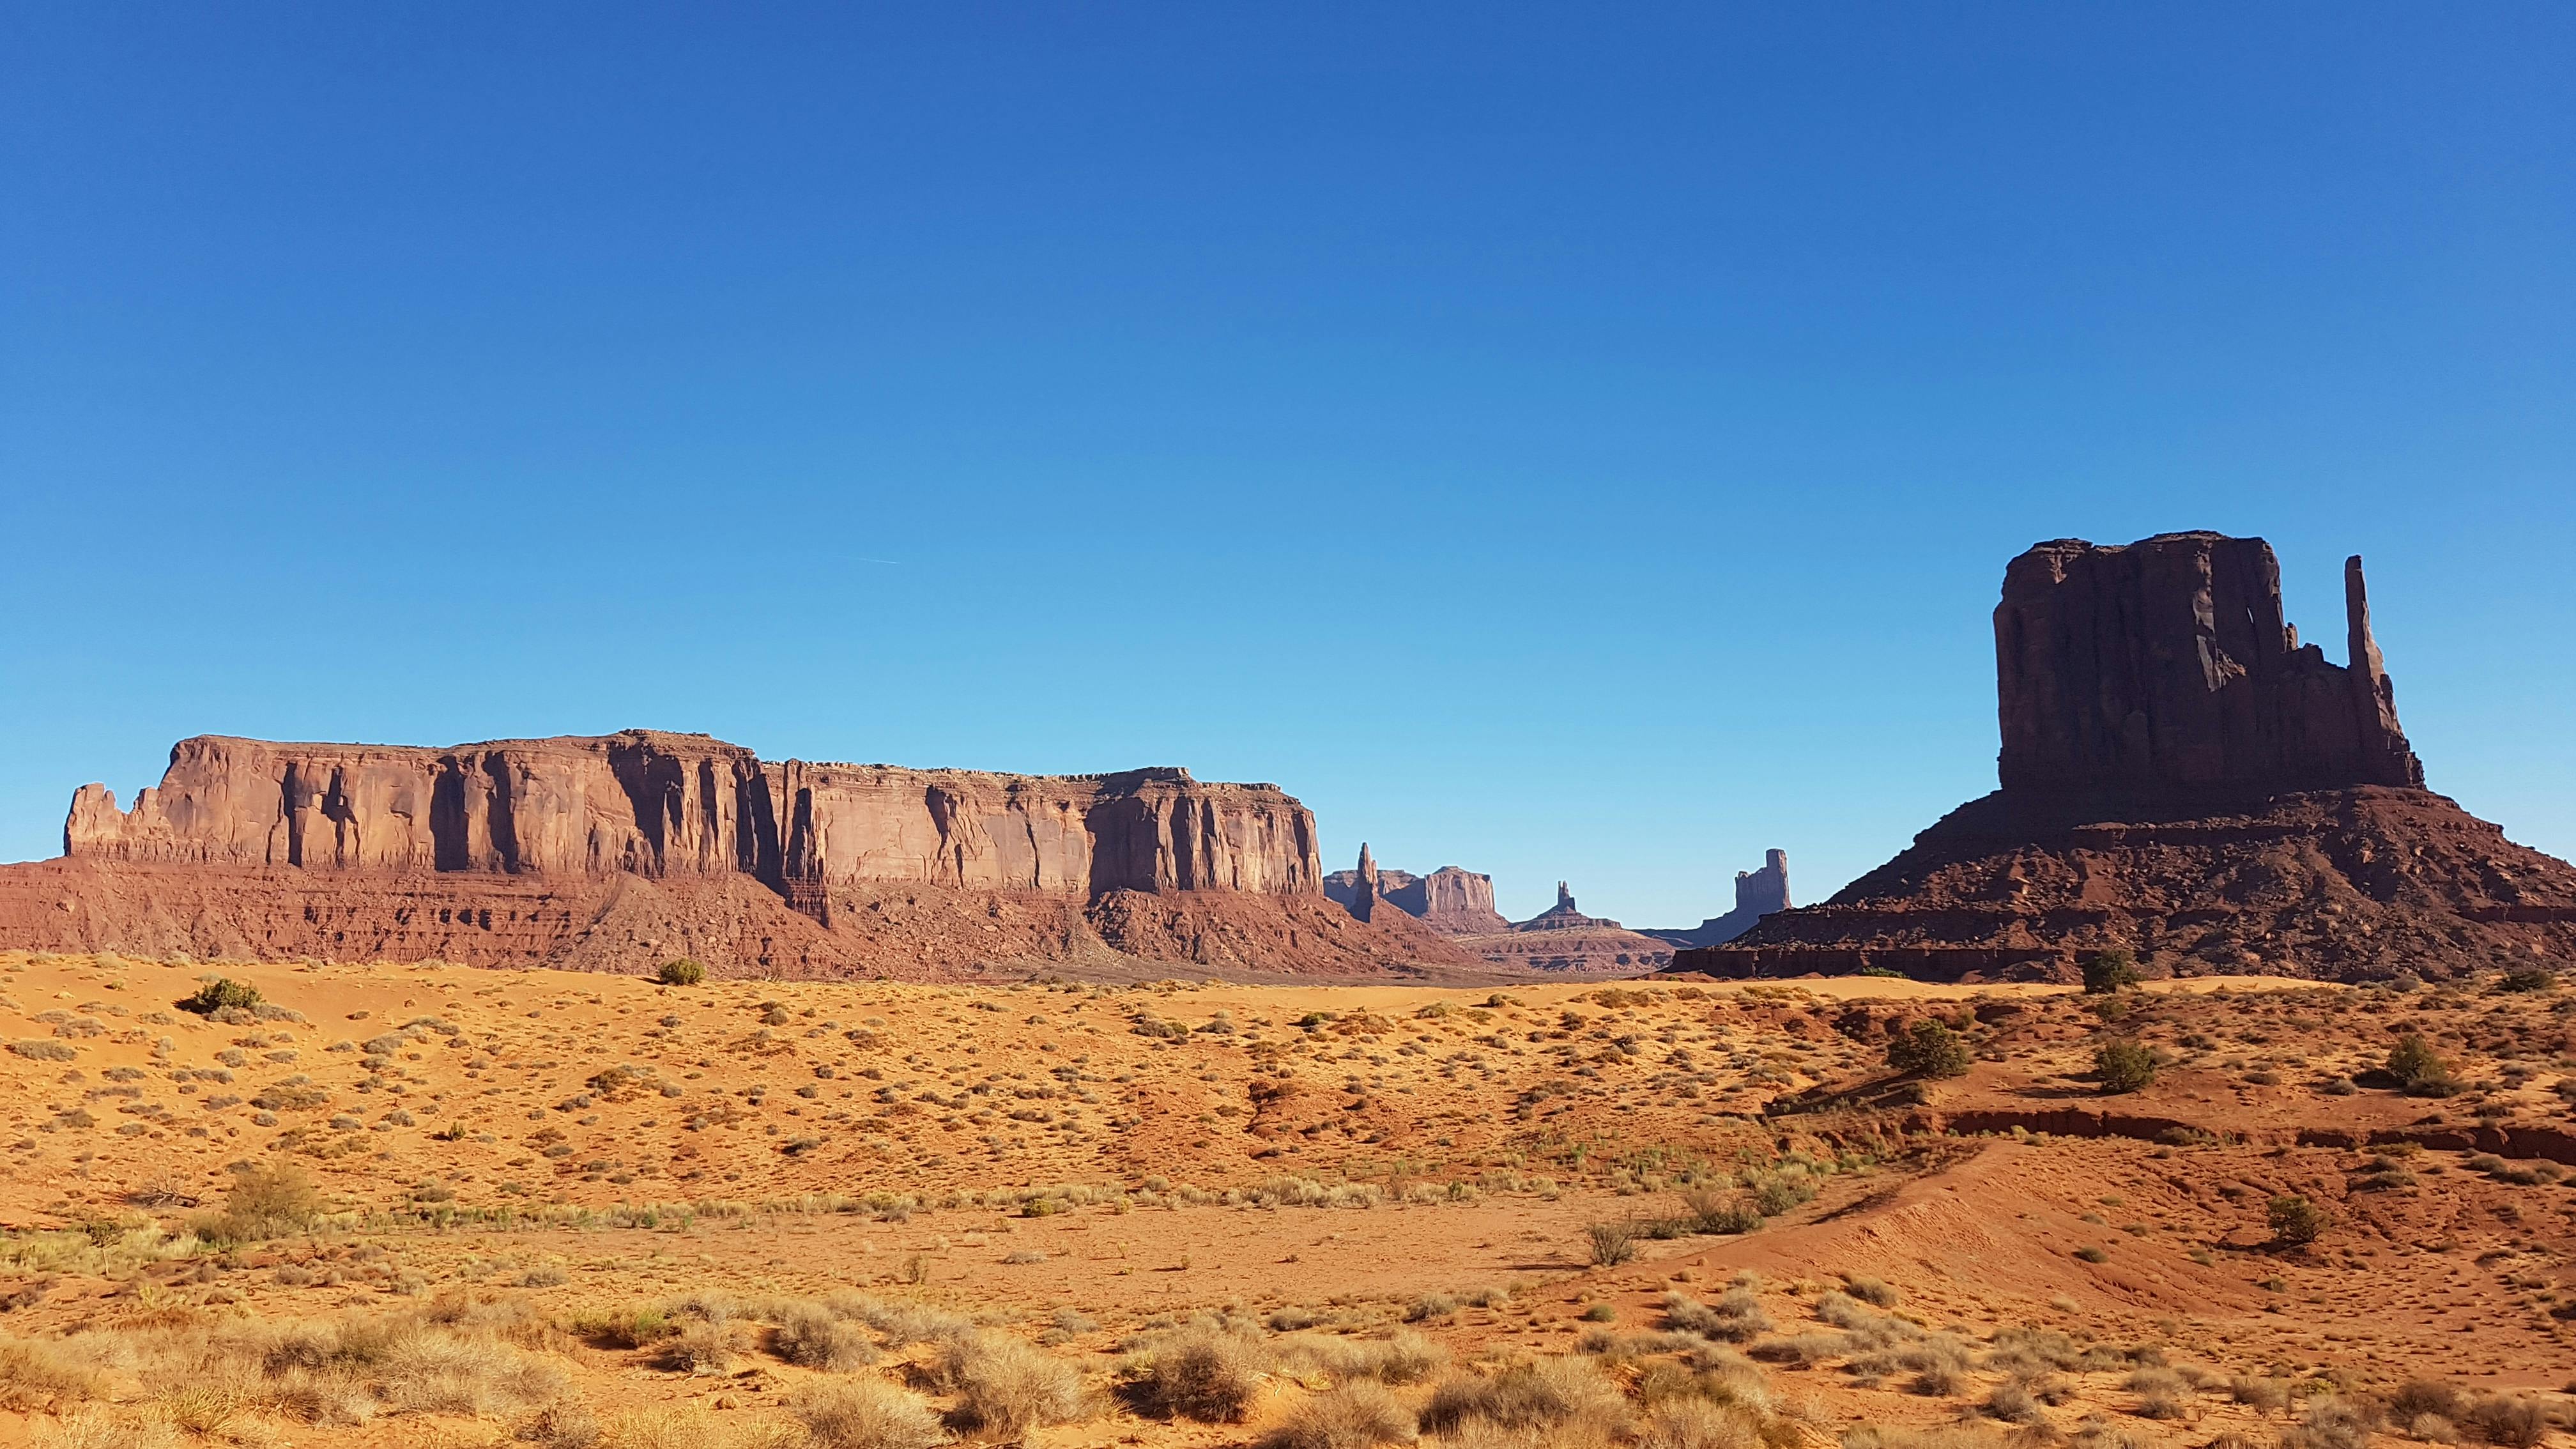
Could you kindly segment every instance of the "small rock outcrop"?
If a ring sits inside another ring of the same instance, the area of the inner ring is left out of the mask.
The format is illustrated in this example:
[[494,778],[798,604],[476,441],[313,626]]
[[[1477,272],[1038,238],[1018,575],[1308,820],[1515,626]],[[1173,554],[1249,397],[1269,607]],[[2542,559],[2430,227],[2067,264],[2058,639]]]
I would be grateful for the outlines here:
[[2360,559],[2344,565],[2347,664],[2331,664],[2283,619],[2277,560],[2263,540],[2184,532],[2111,548],[2070,540],[2040,544],[2010,563],[1996,615],[2000,789],[1944,816],[1902,853],[1820,905],[1777,911],[1734,940],[1680,951],[1671,969],[1727,977],[1835,974],[1887,968],[1925,979],[2071,979],[2083,954],[2126,949],[2152,974],[2258,973],[2354,980],[2412,972],[2433,978],[2563,958],[2576,950],[2576,867],[2508,841],[2500,830],[2423,787],[2423,769],[2398,724],[2391,681],[2373,637]]
[[1684,947],[1716,945],[1735,939],[1753,928],[1763,917],[1791,907],[1785,850],[1766,850],[1764,866],[1754,871],[1738,871],[1734,879],[1734,908],[1722,916],[1707,918],[1698,927],[1644,932],[1657,938]]
[[1367,845],[1363,844],[1357,869],[1332,872],[1323,878],[1324,893],[1362,921],[1372,920],[1379,905],[1392,905],[1443,936],[1465,936],[1507,930],[1510,924],[1494,909],[1492,877],[1455,866],[1444,866],[1426,876],[1375,866]]

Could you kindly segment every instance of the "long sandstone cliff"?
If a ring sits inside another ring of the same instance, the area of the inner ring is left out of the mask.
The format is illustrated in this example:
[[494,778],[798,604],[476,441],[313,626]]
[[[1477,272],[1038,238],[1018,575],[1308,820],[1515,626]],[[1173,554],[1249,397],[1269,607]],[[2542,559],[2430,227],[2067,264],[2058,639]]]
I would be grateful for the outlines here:
[[1411,919],[1358,923],[1324,899],[1311,812],[1275,785],[1204,783],[1175,768],[1057,777],[758,759],[751,751],[704,736],[632,730],[609,736],[487,742],[447,748],[275,743],[209,735],[180,742],[161,782],[123,809],[102,785],[81,788],[65,821],[65,860],[0,868],[0,943],[44,947],[394,957],[634,965],[652,952],[695,954],[719,966],[813,974],[941,975],[982,963],[1121,954],[1251,971],[1344,972],[1471,963]]
[[1995,617],[2001,788],[1944,816],[1902,853],[1818,906],[1777,911],[1731,942],[1680,951],[1671,969],[1738,978],[1891,969],[1927,979],[2069,978],[2082,955],[2112,947],[2132,952],[2154,974],[2252,972],[2354,980],[2411,972],[2434,978],[2563,958],[2576,950],[2576,867],[2508,841],[2500,830],[2432,791],[2396,717],[2393,687],[2372,634],[2360,558],[2345,562],[2346,664],[2331,664],[2284,620],[2277,561],[2265,541],[2183,532],[2116,547],[2063,540],[2039,544],[2009,564]]

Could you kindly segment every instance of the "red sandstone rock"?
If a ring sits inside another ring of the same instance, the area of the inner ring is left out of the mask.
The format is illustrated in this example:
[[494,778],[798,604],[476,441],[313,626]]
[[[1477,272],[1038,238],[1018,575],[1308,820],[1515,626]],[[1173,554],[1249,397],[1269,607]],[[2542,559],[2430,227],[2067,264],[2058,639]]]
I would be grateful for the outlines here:
[[34,948],[336,959],[441,959],[642,969],[687,954],[722,969],[805,975],[951,976],[974,969],[1122,956],[1223,969],[1340,974],[1475,963],[1414,922],[1356,923],[1322,898],[1311,813],[1274,785],[1205,784],[1174,768],[1063,778],[759,760],[747,750],[702,736],[630,731],[609,737],[496,742],[445,749],[279,744],[208,736],[181,742],[162,781],[122,812],[102,786],[78,792],[66,824],[66,860],[0,868],[0,944]]
[[1743,935],[1767,915],[1791,908],[1785,851],[1774,848],[1766,852],[1765,863],[1759,870],[1737,872],[1734,885],[1735,906],[1725,915],[1705,919],[1698,927],[1675,930],[1650,930],[1644,934],[1685,947],[1721,944]]
[[1930,979],[2069,976],[2082,953],[2123,947],[2161,974],[2248,972],[2360,980],[2410,971],[2433,978],[2563,957],[2576,949],[2576,867],[2507,841],[2500,830],[2421,787],[2422,770],[2397,725],[2392,690],[2371,633],[2358,558],[2346,564],[2348,667],[2329,664],[2282,621],[2276,563],[2264,542],[2200,533],[2162,536],[2120,549],[2068,541],[2041,545],[2012,562],[1996,617],[2002,790],[1953,811],[1896,858],[1818,906],[1776,912],[1732,943],[1678,952],[1672,970],[1725,976],[1841,974],[1879,966]]
[[1362,920],[1374,919],[1377,904],[1390,904],[1417,918],[1438,934],[1452,937],[1505,931],[1510,925],[1494,908],[1491,877],[1446,865],[1424,877],[1377,866],[1364,843],[1358,869],[1332,872],[1323,879],[1324,893]]

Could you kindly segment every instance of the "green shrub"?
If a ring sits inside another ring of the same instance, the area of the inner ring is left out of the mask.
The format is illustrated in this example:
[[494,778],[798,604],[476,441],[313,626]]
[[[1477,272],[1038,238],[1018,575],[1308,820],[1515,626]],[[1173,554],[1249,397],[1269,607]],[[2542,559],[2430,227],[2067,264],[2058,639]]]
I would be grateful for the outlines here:
[[2504,973],[2498,983],[2498,989],[2505,992],[2523,993],[2548,991],[2554,988],[2556,981],[2554,974],[2546,968],[2531,966],[2512,969]]
[[2094,953],[2082,963],[2084,990],[2087,994],[2107,994],[2139,986],[2140,978],[2130,952],[2123,949],[2114,948]]
[[2460,1089],[2448,1063],[2436,1053],[2429,1042],[2419,1033],[2408,1033],[2401,1038],[2388,1056],[2386,1068],[2407,1094],[2419,1096],[2454,1096]]
[[1604,1221],[1587,1224],[1584,1229],[1592,1262],[1598,1266],[1616,1266],[1632,1260],[1635,1255],[1635,1233],[1633,1225],[1624,1221]]
[[1886,1051],[1886,1064],[1900,1071],[1924,1077],[1941,1078],[1961,1076],[1969,1070],[1972,1059],[1968,1045],[1960,1035],[1942,1022],[1927,1018],[1914,1023],[1910,1029],[1892,1040]]
[[210,1016],[227,1009],[250,1010],[261,1002],[260,993],[252,986],[219,977],[204,982],[196,993],[176,1003],[177,1008],[196,1014]]
[[253,1167],[237,1172],[221,1212],[200,1220],[193,1226],[200,1237],[219,1242],[252,1242],[289,1235],[310,1227],[321,1211],[320,1193],[306,1176],[293,1165],[281,1164]]
[[2158,1068],[2152,1050],[2136,1042],[2112,1042],[2099,1047],[2095,1054],[2095,1066],[2101,1092],[2108,1094],[2124,1094],[2138,1091],[2151,1083]]
[[2286,1247],[2298,1246],[2313,1242],[2329,1226],[2330,1219],[2325,1211],[2302,1196],[2291,1195],[2273,1198],[2267,1207],[2267,1220],[2274,1233],[2273,1245]]
[[659,968],[656,978],[659,983],[668,986],[694,986],[703,983],[706,974],[705,967],[695,960],[683,957],[667,961]]

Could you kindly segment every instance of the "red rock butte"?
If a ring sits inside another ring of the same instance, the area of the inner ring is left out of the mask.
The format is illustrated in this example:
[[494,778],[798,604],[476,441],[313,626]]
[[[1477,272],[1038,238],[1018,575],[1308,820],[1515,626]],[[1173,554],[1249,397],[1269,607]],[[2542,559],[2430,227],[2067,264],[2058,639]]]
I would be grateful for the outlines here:
[[1275,785],[1200,782],[1176,767],[1068,777],[767,760],[709,736],[635,730],[604,736],[486,742],[449,748],[283,743],[204,735],[177,744],[163,779],[123,811],[103,785],[83,786],[71,802],[62,860],[0,868],[0,943],[40,949],[579,965],[639,970],[665,955],[687,955],[722,969],[801,975],[946,976],[1001,962],[1046,962],[1095,954],[1294,974],[1462,964],[1469,958],[1410,921],[1357,922],[1324,898],[1312,813]]
[[1995,617],[2001,788],[1944,816],[1902,853],[1820,905],[1772,913],[1735,941],[1678,952],[1671,970],[1727,977],[1839,974],[1879,968],[1933,980],[2069,977],[2082,956],[2112,948],[2130,950],[2158,974],[2250,972],[2365,980],[2410,971],[2433,978],[2563,955],[2576,946],[2576,868],[2522,845],[2430,790],[2397,718],[2394,687],[2373,636],[2360,558],[2344,564],[2347,663],[2332,664],[2284,619],[2277,560],[2267,542],[2195,531],[2112,547],[2065,539],[2036,545],[2009,564]]

